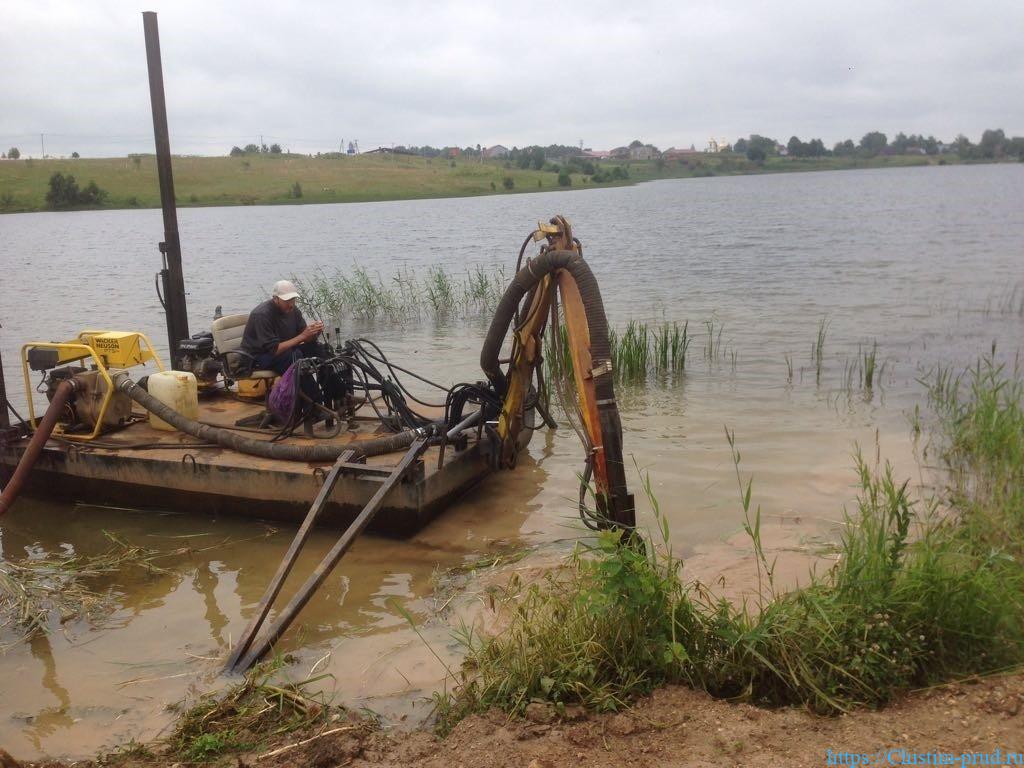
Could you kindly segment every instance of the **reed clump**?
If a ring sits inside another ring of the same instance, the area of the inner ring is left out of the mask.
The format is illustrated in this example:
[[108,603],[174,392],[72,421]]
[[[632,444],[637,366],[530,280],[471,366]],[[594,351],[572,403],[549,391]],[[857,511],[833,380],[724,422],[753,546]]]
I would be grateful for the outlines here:
[[430,315],[439,317],[474,316],[493,311],[508,284],[501,267],[489,271],[479,265],[458,276],[439,266],[432,266],[422,277],[408,270],[398,270],[388,279],[357,265],[349,271],[316,269],[304,276],[291,277],[300,294],[300,305],[303,311],[313,317],[330,320],[349,318],[364,320],[382,319],[399,320]]
[[[666,322],[656,325],[630,320],[622,332],[609,328],[609,345],[611,354],[613,374],[617,382],[633,385],[642,385],[651,377],[663,382],[672,377],[677,377],[685,371],[689,349],[693,338],[689,333],[688,323]],[[573,371],[570,347],[567,330],[564,324],[559,324],[559,339],[550,332],[546,333],[544,339],[544,355],[545,377],[550,381],[557,376],[564,379],[572,376]]]
[[799,704],[821,713],[839,713],[860,706],[879,706],[903,691],[966,675],[989,673],[1024,663],[1024,498],[1024,414],[1021,382],[990,363],[980,363],[960,389],[944,380],[937,398],[943,456],[951,477],[949,512],[911,498],[907,482],[898,482],[891,467],[873,468],[857,457],[860,491],[856,509],[847,514],[835,566],[800,590],[777,594],[760,541],[760,511],[751,512],[751,484],[740,479],[738,451],[733,447],[747,529],[757,553],[760,594],[754,604],[735,605],[698,583],[684,583],[668,543],[668,528],[646,483],[661,541],[645,540],[645,546],[621,546],[616,534],[602,533],[592,545],[579,545],[567,563],[544,580],[526,585],[510,584],[508,627],[492,638],[463,632],[468,657],[453,695],[439,696],[439,726],[444,730],[464,714],[496,706],[515,714],[536,701],[614,711],[658,685],[681,682],[715,695],[771,705]]

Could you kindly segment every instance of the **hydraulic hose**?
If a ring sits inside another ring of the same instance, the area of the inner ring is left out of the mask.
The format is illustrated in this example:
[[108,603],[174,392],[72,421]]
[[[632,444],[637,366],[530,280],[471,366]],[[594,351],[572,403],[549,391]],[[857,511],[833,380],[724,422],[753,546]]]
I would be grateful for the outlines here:
[[78,384],[72,379],[67,379],[58,386],[46,412],[36,429],[11,478],[0,494],[0,517],[10,508],[19,495],[30,472],[52,432],[60,415],[72,394],[76,391]]
[[272,459],[309,462],[333,462],[345,451],[352,450],[359,456],[368,457],[401,450],[409,447],[416,438],[424,436],[425,429],[413,429],[371,440],[339,444],[317,445],[298,445],[278,443],[247,437],[232,431],[203,424],[182,415],[153,396],[129,379],[125,379],[117,386],[133,400],[150,412],[182,431],[206,442],[216,443],[224,447],[243,453]]

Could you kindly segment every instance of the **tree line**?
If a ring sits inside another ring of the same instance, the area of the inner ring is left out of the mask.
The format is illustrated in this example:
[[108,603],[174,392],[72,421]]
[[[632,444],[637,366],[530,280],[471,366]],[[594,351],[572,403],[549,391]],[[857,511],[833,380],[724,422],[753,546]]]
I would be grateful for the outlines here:
[[829,151],[820,138],[805,142],[795,135],[784,145],[772,138],[754,134],[736,141],[732,151],[744,154],[753,162],[763,162],[768,156],[783,154],[794,157],[822,157],[829,156],[870,158],[887,154],[897,155],[912,154],[936,155],[945,152],[955,153],[962,159],[992,160],[1017,157],[1024,162],[1024,137],[1008,138],[1002,129],[988,129],[983,132],[980,142],[974,145],[964,134],[958,135],[954,142],[947,144],[930,135],[898,133],[890,143],[887,134],[877,131],[867,132],[856,144],[851,138],[838,142]]

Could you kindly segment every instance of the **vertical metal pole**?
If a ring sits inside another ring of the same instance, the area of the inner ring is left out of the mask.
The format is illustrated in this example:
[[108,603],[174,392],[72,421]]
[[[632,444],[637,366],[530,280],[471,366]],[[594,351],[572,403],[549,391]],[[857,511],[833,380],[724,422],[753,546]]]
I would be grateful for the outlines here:
[[0,432],[10,427],[10,422],[6,394],[2,358],[0,355]]
[[165,298],[169,348],[172,367],[177,356],[177,343],[189,337],[187,313],[172,171],[157,19],[156,12],[143,12],[143,16],[158,173],[164,223],[165,239],[160,245],[160,251],[164,254],[166,294]]

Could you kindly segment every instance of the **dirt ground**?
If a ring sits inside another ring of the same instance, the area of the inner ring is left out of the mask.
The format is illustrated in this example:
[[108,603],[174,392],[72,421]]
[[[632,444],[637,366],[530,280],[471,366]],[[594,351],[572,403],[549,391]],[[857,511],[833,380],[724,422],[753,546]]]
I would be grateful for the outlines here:
[[[340,720],[315,733],[293,734],[260,752],[229,759],[223,763],[241,768],[334,768],[338,766],[420,766],[427,768],[552,768],[556,766],[788,766],[950,764],[955,765],[1024,765],[1024,746],[1024,673],[1011,676],[957,683],[913,694],[880,711],[863,711],[828,719],[794,709],[770,710],[720,701],[682,687],[667,687],[644,699],[628,712],[604,715],[570,712],[560,720],[549,707],[533,704],[526,718],[510,720],[499,712],[467,718],[444,740],[424,730],[401,734],[377,729],[364,722]],[[58,767],[58,763],[17,763],[0,751],[1,768]],[[117,761],[129,766],[172,765],[169,760]],[[951,756],[943,762],[937,752]]]

